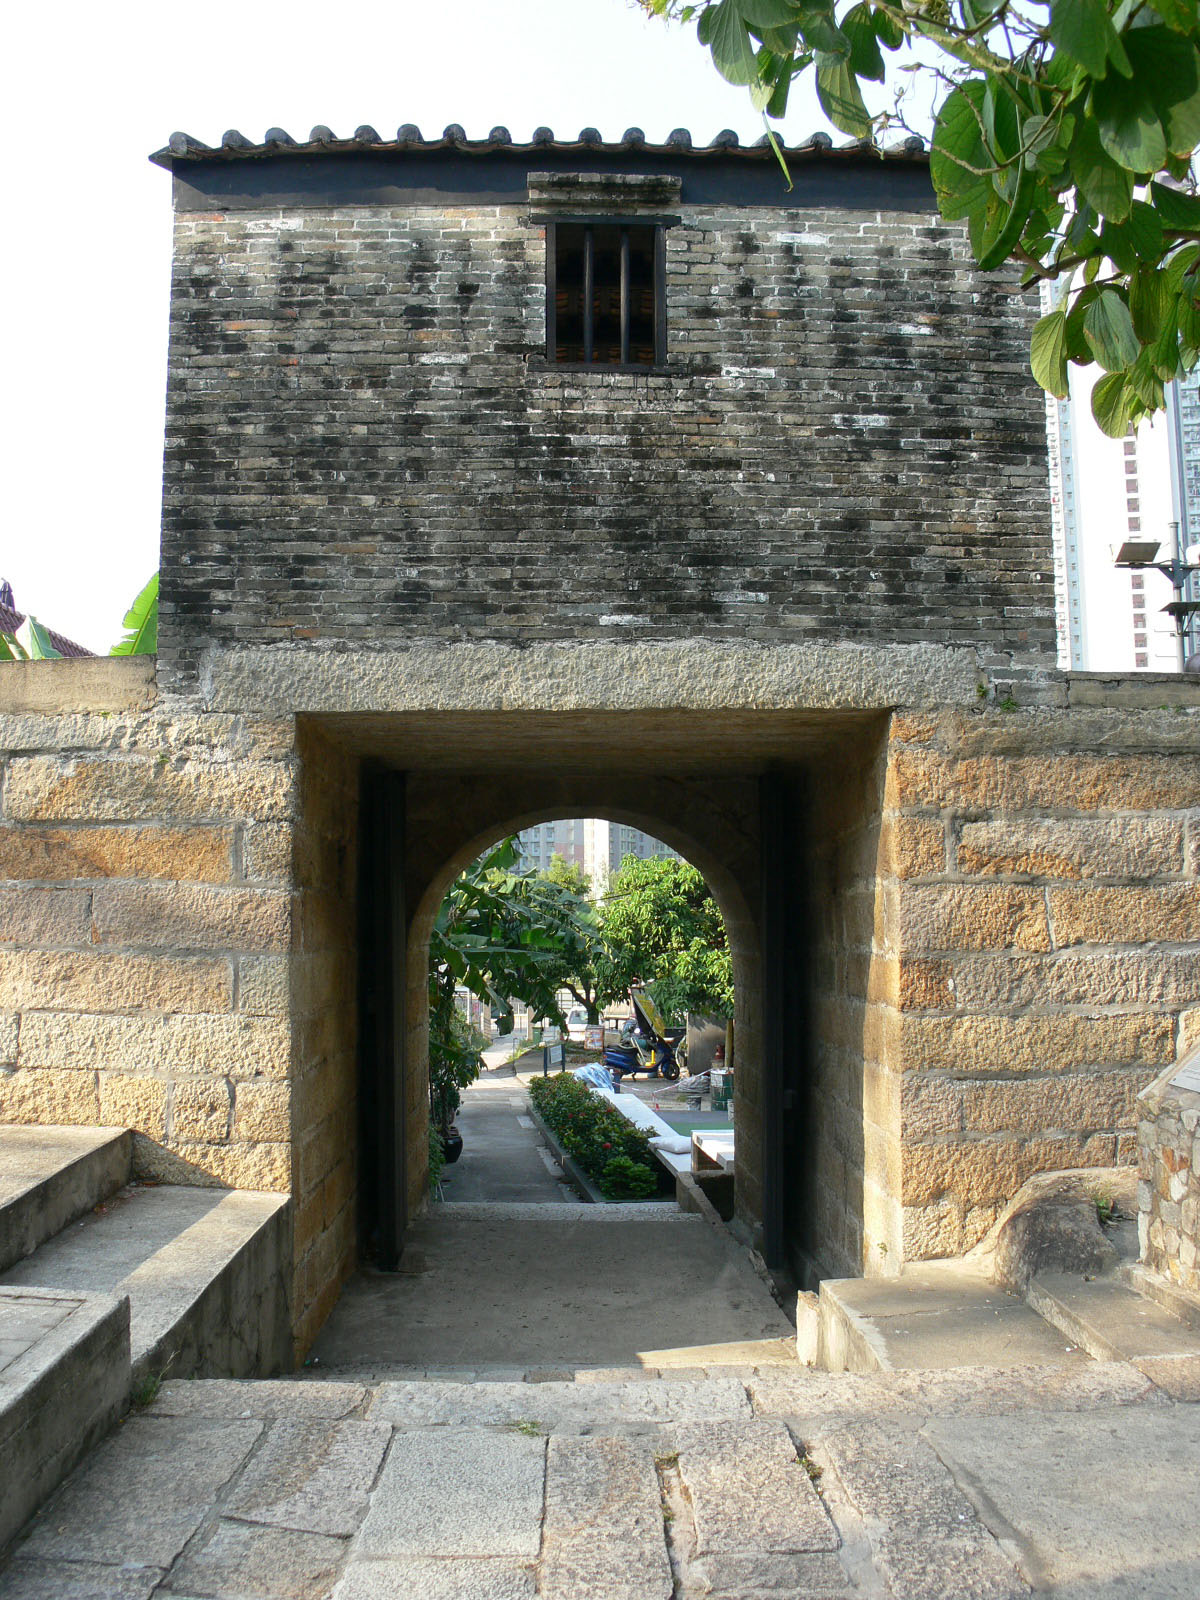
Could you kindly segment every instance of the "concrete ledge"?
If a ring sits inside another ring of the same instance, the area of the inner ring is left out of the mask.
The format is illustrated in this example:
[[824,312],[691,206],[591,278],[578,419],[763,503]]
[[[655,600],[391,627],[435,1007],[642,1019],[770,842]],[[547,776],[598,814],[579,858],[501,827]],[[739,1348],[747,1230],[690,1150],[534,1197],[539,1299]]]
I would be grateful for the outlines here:
[[126,1404],[130,1381],[129,1300],[104,1296],[69,1294],[45,1290],[0,1288],[0,1547],[5,1546],[81,1458],[112,1427]]
[[156,701],[156,656],[126,656],[122,657],[86,657],[0,664],[0,713],[52,715],[75,712],[144,711]]
[[124,1129],[41,1126],[0,1126],[0,1272],[30,1254],[42,1244],[129,1181],[132,1135]]

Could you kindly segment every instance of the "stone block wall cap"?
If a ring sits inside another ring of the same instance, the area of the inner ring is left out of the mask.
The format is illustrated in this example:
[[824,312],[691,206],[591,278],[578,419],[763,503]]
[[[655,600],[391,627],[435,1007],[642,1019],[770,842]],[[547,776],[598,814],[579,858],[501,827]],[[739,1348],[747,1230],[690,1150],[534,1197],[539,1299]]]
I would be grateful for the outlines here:
[[1180,1110],[1191,1110],[1200,1109],[1200,1091],[1194,1090],[1176,1082],[1178,1075],[1188,1069],[1200,1067],[1200,1049],[1196,1049],[1166,1068],[1139,1093],[1136,1100],[1146,1110],[1155,1113],[1167,1105]]

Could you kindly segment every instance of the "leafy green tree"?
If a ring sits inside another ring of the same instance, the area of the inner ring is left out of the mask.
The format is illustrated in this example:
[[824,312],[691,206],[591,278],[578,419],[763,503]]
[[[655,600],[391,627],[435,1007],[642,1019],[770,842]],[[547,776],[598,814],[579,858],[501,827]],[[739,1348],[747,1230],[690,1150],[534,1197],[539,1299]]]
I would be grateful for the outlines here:
[[[1200,139],[1200,0],[831,0],[640,0],[651,13],[691,22],[726,80],[746,87],[764,117],[782,117],[792,82],[812,71],[820,104],[833,126],[860,140],[905,119],[905,85],[922,78],[933,83],[937,100],[930,169],[939,208],[947,220],[965,219],[972,252],[984,270],[1015,262],[1025,284],[1057,283],[1056,305],[1036,323],[1030,362],[1037,383],[1059,398],[1067,393],[1068,365],[1097,363],[1105,372],[1093,391],[1092,409],[1101,428],[1114,437],[1164,405],[1164,385],[1192,370],[1200,356],[1200,208],[1190,158]],[[888,82],[901,85],[892,110],[871,114],[861,85]]]
[[460,986],[492,1006],[511,1025],[511,1002],[520,999],[536,1014],[565,1024],[557,999],[565,953],[580,941],[579,922],[588,907],[566,888],[537,874],[517,872],[517,841],[510,837],[481,857],[456,880],[446,896],[436,918],[430,944],[430,1085],[432,1117],[442,1125],[448,1124],[458,1106],[460,1093],[482,1071],[482,1038],[466,1026],[454,1001]]
[[560,951],[558,988],[567,990],[585,1009],[589,1023],[599,1023],[603,1009],[608,1003],[623,996],[629,986],[624,967],[615,962],[601,930],[596,910],[590,899],[591,883],[583,869],[555,855],[541,877],[575,897],[576,916]]
[[627,855],[613,877],[601,909],[601,930],[610,950],[614,974],[620,978],[622,990],[635,981],[646,983],[668,1020],[680,1019],[689,1011],[730,1017],[734,1006],[732,966],[723,920],[700,872],[687,861],[658,858],[641,859]]

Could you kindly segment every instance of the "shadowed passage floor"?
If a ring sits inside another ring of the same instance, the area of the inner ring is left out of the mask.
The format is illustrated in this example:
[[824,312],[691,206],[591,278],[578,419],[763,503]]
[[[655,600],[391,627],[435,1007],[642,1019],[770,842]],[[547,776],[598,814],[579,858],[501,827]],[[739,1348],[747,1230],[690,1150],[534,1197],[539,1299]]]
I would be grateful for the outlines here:
[[459,1120],[465,1151],[444,1182],[445,1198],[409,1229],[400,1273],[362,1272],[351,1281],[312,1350],[316,1372],[330,1376],[384,1374],[391,1368],[487,1372],[538,1367],[750,1365],[794,1359],[794,1330],[732,1236],[670,1203],[602,1206],[581,1203],[560,1181],[529,1115],[525,1090],[515,1078],[492,1071],[466,1094]]

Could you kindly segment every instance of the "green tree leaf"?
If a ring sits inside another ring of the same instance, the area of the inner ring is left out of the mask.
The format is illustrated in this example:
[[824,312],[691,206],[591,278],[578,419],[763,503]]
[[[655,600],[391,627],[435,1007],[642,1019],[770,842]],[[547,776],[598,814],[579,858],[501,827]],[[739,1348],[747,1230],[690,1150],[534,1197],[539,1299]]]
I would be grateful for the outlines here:
[[1200,70],[1194,40],[1184,38],[1160,24],[1132,29],[1127,36],[1127,47],[1135,72],[1134,81],[1143,85],[1163,127],[1168,149],[1178,155],[1189,156],[1200,139]]
[[1129,62],[1103,0],[1051,0],[1051,13],[1048,30],[1050,38],[1057,47],[1087,70],[1091,77],[1098,79],[1104,77],[1110,59],[1120,74],[1129,75]]
[[1148,85],[1144,79],[1125,79],[1111,72],[1103,81],[1095,84],[1093,90],[1093,105],[1100,143],[1111,159],[1132,173],[1152,173],[1160,168],[1167,155],[1166,137]]
[[1168,26],[1180,32],[1186,32],[1195,27],[1197,19],[1195,4],[1185,0],[1148,0],[1149,5],[1161,16]]
[[1041,317],[1034,328],[1031,340],[1031,371],[1041,387],[1059,398],[1065,398],[1068,392],[1066,332],[1066,312],[1060,308]]
[[735,0],[720,0],[704,15],[711,20],[708,31],[708,43],[718,72],[731,84],[747,86],[758,82],[756,57],[749,34]]
[[1165,227],[1180,232],[1200,232],[1200,197],[1182,191],[1160,182],[1151,182],[1149,192],[1151,201]]
[[793,28],[797,25],[797,7],[788,0],[736,0],[737,8],[747,24],[756,29]]
[[1121,437],[1127,432],[1130,420],[1130,396],[1127,389],[1125,374],[1121,372],[1104,377],[1097,382],[1092,392],[1091,409],[1097,424],[1106,435],[1116,438]]
[[1088,307],[1084,319],[1084,336],[1095,360],[1107,373],[1115,373],[1129,366],[1138,356],[1140,347],[1128,306],[1116,290],[1105,288]]
[[886,75],[874,19],[876,15],[864,0],[844,15],[840,24],[850,43],[849,65],[852,72],[859,78],[883,82]]
[[135,599],[123,620],[123,625],[128,631],[119,642],[112,647],[110,654],[115,656],[155,654],[157,650],[159,575],[155,573]]
[[970,216],[986,209],[994,193],[989,171],[993,164],[983,141],[982,124],[983,84],[971,82],[952,92],[939,110],[930,155],[930,173],[942,215],[951,220]]
[[817,85],[818,97],[823,110],[836,127],[858,139],[868,139],[872,130],[872,124],[855,77],[846,60],[820,53],[817,58]]
[[1101,144],[1097,124],[1085,118],[1079,118],[1070,149],[1070,167],[1078,188],[1095,212],[1117,222],[1125,221],[1130,213],[1133,190],[1133,174],[1112,159]]

